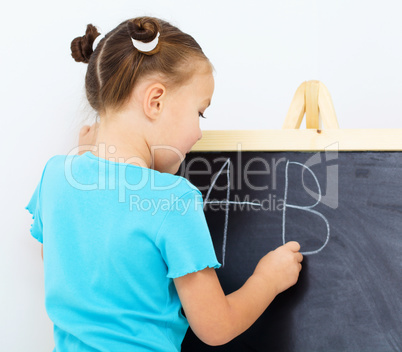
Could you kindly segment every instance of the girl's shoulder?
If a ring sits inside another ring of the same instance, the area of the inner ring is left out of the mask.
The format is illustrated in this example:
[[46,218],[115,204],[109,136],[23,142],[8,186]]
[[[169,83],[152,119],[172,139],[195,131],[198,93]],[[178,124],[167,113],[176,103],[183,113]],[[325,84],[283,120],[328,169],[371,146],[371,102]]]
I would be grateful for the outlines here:
[[178,175],[171,174],[165,173],[159,173],[158,175],[160,179],[156,181],[156,185],[157,184],[161,185],[160,190],[166,190],[170,193],[174,193],[179,196],[185,194],[189,192],[195,192],[201,195],[201,191],[191,182],[186,178],[182,176]]
[[[139,178],[141,182],[145,182],[152,190],[162,191],[162,193],[173,194],[180,196],[192,191],[201,195],[201,191],[191,182],[186,178],[180,175],[160,172],[152,169],[148,169],[132,165],[128,167],[124,168],[123,172],[129,184],[135,182]],[[80,175],[84,173],[86,179],[89,175],[88,174],[92,168],[94,173],[98,173],[102,169],[106,169],[99,167],[99,159],[96,157],[91,158],[92,154],[87,153],[80,155],[55,155],[49,158],[45,166],[46,172],[51,178],[57,179],[58,177],[71,178],[75,180],[80,179]],[[117,165],[120,163],[105,161],[105,165],[107,170],[107,165]],[[88,160],[91,160],[94,165],[93,168],[89,167]]]

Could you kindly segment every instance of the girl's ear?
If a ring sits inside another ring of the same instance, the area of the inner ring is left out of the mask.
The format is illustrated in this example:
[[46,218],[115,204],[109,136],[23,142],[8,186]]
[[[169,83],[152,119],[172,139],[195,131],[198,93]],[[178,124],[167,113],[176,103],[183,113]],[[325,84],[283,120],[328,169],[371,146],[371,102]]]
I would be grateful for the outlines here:
[[149,86],[146,91],[144,97],[143,106],[145,114],[152,119],[158,118],[160,114],[163,109],[164,104],[166,95],[166,90],[165,86],[160,83],[156,83]]

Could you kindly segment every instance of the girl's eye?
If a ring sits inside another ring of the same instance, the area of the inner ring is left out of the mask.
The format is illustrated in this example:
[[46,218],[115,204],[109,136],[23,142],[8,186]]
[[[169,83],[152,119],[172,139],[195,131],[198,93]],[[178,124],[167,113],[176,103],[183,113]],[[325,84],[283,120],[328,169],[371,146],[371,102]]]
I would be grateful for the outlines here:
[[199,113],[199,117],[206,118],[200,111]]

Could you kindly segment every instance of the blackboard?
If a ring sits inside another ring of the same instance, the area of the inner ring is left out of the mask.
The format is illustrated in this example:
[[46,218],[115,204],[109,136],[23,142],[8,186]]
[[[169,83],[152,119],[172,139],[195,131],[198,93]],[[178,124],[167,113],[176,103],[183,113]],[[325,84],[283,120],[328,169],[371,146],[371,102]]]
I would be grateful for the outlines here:
[[203,193],[205,213],[218,259],[224,265],[216,271],[226,295],[241,287],[253,271],[260,258],[286,241],[298,240],[304,255],[303,267],[297,284],[279,295],[252,327],[226,345],[211,347],[200,342],[189,328],[182,345],[182,352],[210,351],[402,351],[402,152],[265,152],[243,151],[239,152],[190,152],[176,174],[188,178]]

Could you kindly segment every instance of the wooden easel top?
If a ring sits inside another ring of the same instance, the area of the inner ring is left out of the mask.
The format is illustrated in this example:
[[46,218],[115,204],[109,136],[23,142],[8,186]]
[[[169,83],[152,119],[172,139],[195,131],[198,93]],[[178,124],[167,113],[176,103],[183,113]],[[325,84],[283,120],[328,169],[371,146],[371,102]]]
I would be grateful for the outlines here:
[[[209,130],[203,131],[203,138],[193,146],[192,151],[212,151],[216,152],[231,151],[328,151],[402,151],[402,129],[340,129],[338,123],[331,97],[325,85],[321,81],[310,80],[302,83],[297,89],[291,102],[282,130]],[[304,116],[306,114],[306,129],[299,129]],[[322,124],[326,126],[322,130]]]
[[304,115],[306,113],[306,129],[322,130],[322,121],[327,129],[332,129],[339,128],[339,127],[332,100],[328,90],[322,82],[314,80],[303,82],[297,89],[293,98],[282,128],[285,129],[299,129]]

